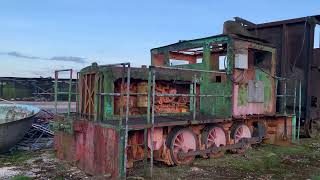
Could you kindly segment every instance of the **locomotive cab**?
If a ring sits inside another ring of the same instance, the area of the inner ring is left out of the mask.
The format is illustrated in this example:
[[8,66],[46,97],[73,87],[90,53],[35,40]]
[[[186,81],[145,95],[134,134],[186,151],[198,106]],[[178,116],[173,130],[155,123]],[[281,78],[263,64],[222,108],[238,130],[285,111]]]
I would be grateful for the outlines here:
[[158,48],[151,50],[152,61],[152,65],[157,66],[175,67],[189,69],[203,70],[209,72],[202,72],[199,80],[200,88],[200,94],[214,94],[215,97],[200,98],[200,105],[199,110],[201,114],[210,115],[217,117],[221,117],[225,118],[232,117],[238,118],[253,115],[275,115],[276,111],[275,106],[276,99],[275,82],[275,49],[271,46],[263,41],[231,35],[226,35],[212,37],[188,41],[184,41],[171,45]]

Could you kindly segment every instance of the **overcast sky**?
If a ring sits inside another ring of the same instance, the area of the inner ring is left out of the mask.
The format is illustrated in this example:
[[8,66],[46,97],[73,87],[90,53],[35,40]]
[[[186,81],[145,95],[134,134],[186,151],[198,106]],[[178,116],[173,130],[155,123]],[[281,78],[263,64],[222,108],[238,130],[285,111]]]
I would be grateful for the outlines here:
[[53,69],[72,68],[79,70],[95,61],[101,64],[105,64],[130,61],[136,66],[150,63],[149,49],[183,40],[221,34],[223,22],[237,16],[244,18],[256,23],[260,23],[291,18],[320,14],[320,0],[233,0],[218,1],[212,0],[160,0],[156,1],[148,0],[143,1],[135,0],[122,1],[118,0],[92,0],[88,1],[76,0],[0,0],[0,76],[37,77],[41,76],[45,77],[53,75]]

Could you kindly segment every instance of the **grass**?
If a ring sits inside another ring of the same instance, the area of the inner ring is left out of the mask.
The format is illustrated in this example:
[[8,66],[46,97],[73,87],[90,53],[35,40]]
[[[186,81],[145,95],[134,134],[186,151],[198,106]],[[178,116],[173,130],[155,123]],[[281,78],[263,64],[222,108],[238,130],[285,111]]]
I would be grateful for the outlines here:
[[[224,170],[226,169],[230,172],[234,174],[242,174],[246,177],[246,174],[251,174],[254,176],[262,176],[265,174],[271,175],[272,179],[286,179],[308,176],[313,180],[320,180],[320,176],[309,176],[313,174],[313,173],[318,171],[320,167],[316,164],[314,168],[319,168],[317,169],[305,169],[305,167],[312,166],[320,159],[320,153],[312,146],[310,146],[310,143],[318,143],[319,145],[320,140],[309,140],[310,142],[304,144],[288,146],[279,146],[264,144],[256,148],[248,149],[245,155],[231,154],[227,154],[221,158],[217,159],[209,159],[207,160],[197,159],[193,165],[207,170],[215,168]],[[298,172],[301,171],[302,173]]]
[[294,156],[298,156],[302,155],[308,157],[304,159],[299,159],[300,166],[302,164],[310,163],[308,158],[312,155],[308,153],[313,151],[308,147],[302,146],[293,146],[289,147],[283,146],[263,145],[257,149],[252,149],[246,152],[245,157],[238,157],[231,160],[230,165],[232,167],[243,171],[259,173],[268,172],[278,174],[284,174],[290,172],[291,169],[287,169],[288,164],[286,164],[285,159],[289,157],[289,161],[295,160]]
[[[236,154],[228,154],[218,159],[212,159],[204,160],[198,159],[196,165],[205,166],[216,166],[220,167],[231,168],[243,171],[250,172],[254,171],[255,172],[260,172],[268,170],[279,169],[280,169],[281,163],[281,157],[280,155],[286,151],[285,149],[277,150],[276,151],[274,147],[269,147],[269,145],[264,145],[266,146],[258,149],[250,149],[246,152],[244,156],[243,156]],[[299,148],[298,152],[302,151]]]
[[293,154],[304,153],[308,151],[310,151],[307,147],[303,146],[277,146],[265,144],[266,145],[262,145],[263,149],[262,150],[267,152],[271,152],[276,154],[279,155],[289,155]]
[[19,175],[15,176],[12,178],[10,179],[13,180],[32,180],[33,178],[26,176]]
[[270,153],[265,156],[261,156],[254,159],[247,160],[242,158],[240,158],[240,163],[238,163],[234,164],[236,169],[237,168],[243,170],[250,171],[254,171],[259,172],[276,169],[279,169],[281,165],[281,161],[280,157],[275,154],[271,153]]
[[314,176],[310,179],[313,180],[320,180],[320,176]]
[[4,163],[19,164],[28,160],[35,156],[34,152],[28,152],[16,151],[14,152],[2,155],[0,155],[0,162]]

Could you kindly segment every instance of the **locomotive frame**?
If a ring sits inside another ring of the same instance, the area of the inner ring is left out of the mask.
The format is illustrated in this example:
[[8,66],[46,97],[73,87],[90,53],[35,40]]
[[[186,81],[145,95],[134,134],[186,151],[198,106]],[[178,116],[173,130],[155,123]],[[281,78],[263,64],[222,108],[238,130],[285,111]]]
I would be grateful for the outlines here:
[[[153,160],[161,161],[169,165],[189,164],[196,156],[209,157],[221,156],[227,149],[241,153],[245,151],[250,144],[264,142],[275,144],[285,144],[296,138],[296,112],[289,112],[283,104],[280,112],[276,112],[277,98],[286,99],[280,102],[286,103],[290,98],[295,107],[302,102],[297,103],[296,85],[300,83],[295,80],[294,92],[290,95],[285,88],[282,94],[277,94],[277,85],[291,80],[275,76],[275,63],[276,49],[264,41],[259,39],[230,34],[221,35],[181,42],[151,50],[151,67],[132,68],[129,63],[123,63],[99,66],[95,63],[79,72],[79,93],[77,97],[77,113],[68,119],[56,123],[55,145],[58,158],[75,162],[82,169],[88,173],[108,175],[112,178],[125,177],[127,168],[132,167],[135,161],[143,160],[146,168],[148,159],[150,159],[150,173],[152,177]],[[187,98],[187,108],[176,105],[176,109],[172,110],[173,106],[163,106],[168,102],[179,99],[178,96]],[[177,89],[173,93],[158,93],[156,90],[160,81]],[[132,91],[132,82],[139,84],[147,84],[147,87],[141,87],[142,92]],[[188,64],[172,66],[170,60],[182,60]],[[138,101],[132,103],[134,98],[139,99],[139,108]],[[248,62],[243,62],[243,57],[247,57]],[[200,56],[203,62],[197,62]],[[166,111],[159,111],[162,107]],[[164,100],[162,97],[171,97]],[[179,93],[181,86],[183,90]]]

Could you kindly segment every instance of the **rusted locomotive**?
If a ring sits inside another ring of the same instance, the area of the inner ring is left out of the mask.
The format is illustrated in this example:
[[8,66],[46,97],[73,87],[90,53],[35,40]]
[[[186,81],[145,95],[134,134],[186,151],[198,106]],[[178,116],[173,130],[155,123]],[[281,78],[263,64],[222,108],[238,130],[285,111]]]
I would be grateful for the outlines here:
[[108,65],[99,65],[95,63],[81,70],[79,74],[77,113],[56,124],[55,146],[58,158],[74,162],[87,173],[107,175],[112,178],[125,177],[127,168],[133,167],[135,162],[150,159],[151,173],[154,160],[161,161],[168,165],[190,164],[196,156],[207,158],[221,156],[227,151],[242,153],[252,144],[263,142],[277,144],[285,144],[296,138],[296,115],[301,114],[301,81],[277,76],[276,67],[277,48],[265,40],[250,36],[225,32],[221,35],[199,39],[183,41],[151,50],[151,66],[138,68],[130,67],[130,63],[123,63]]

